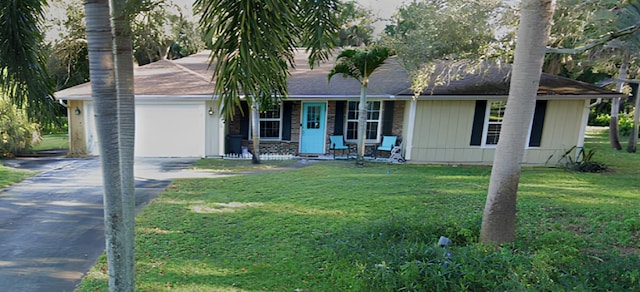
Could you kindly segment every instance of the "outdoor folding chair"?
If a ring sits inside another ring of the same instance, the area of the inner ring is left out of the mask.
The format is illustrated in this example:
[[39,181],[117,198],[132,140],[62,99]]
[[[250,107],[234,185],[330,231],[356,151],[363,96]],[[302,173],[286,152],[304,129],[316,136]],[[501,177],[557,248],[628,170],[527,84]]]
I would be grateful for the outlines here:
[[330,140],[330,145],[329,150],[333,150],[333,159],[335,160],[337,150],[341,150],[343,155],[345,150],[347,151],[347,159],[349,159],[350,147],[344,143],[344,137],[341,135],[331,135],[329,136]]
[[397,136],[384,136],[383,135],[381,144],[376,148],[375,155],[376,159],[378,155],[378,151],[387,151],[391,152],[394,147],[395,145],[396,147]]

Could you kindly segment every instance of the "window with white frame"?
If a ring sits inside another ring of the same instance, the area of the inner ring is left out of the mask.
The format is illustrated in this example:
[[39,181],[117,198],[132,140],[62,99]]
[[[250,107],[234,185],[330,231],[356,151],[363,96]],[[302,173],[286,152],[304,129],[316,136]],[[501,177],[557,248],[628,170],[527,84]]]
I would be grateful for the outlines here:
[[268,110],[260,112],[260,133],[259,138],[262,140],[277,140],[281,139],[282,115],[282,106],[276,106]]
[[[366,141],[370,143],[378,142],[378,139],[382,123],[382,102],[378,101],[368,101],[367,106]],[[358,108],[359,102],[355,101],[349,101],[348,104],[346,124],[346,140],[357,141],[358,133],[357,134],[358,127],[358,121],[359,113]]]
[[483,145],[497,145],[499,138],[501,130],[504,117],[504,113],[506,108],[506,101],[490,101],[487,105],[485,122],[483,138]]

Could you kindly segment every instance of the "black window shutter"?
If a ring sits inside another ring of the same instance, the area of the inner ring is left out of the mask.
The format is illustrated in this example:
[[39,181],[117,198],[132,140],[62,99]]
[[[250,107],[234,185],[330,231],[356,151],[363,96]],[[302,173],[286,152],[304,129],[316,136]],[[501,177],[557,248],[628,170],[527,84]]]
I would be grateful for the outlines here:
[[243,139],[249,139],[249,126],[250,122],[249,120],[250,114],[249,107],[247,102],[243,102],[241,103],[242,115],[240,123],[240,133],[243,137]]
[[384,101],[383,110],[384,110],[383,115],[382,135],[389,136],[393,135],[392,130],[393,130],[393,126],[394,106],[395,102],[393,101]]
[[282,136],[282,140],[289,141],[291,140],[292,112],[292,106],[293,106],[292,102],[285,101],[283,104],[283,115]]
[[547,102],[546,100],[541,100],[536,102],[530,138],[529,141],[529,147],[538,147],[541,145],[541,141],[544,123],[545,116],[546,112]]
[[335,121],[333,134],[336,135],[343,135],[344,133],[344,128],[345,108],[346,102],[344,101],[336,101],[335,117]]
[[476,100],[474,115],[470,143],[471,146],[480,146],[482,142],[482,137],[486,111],[487,101],[485,100]]

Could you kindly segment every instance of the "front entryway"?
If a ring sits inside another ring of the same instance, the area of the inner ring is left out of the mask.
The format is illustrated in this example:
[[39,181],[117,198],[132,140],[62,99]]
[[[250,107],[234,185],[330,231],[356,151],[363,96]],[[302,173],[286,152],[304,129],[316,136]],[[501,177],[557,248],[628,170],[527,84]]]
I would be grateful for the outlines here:
[[325,141],[326,113],[326,103],[303,103],[303,107],[300,142],[300,154],[320,154],[324,153]]

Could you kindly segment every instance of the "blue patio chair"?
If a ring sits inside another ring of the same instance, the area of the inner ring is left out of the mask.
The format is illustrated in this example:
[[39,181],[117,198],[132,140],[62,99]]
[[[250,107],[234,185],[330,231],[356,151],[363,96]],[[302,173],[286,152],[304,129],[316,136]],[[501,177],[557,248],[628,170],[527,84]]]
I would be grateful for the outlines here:
[[378,151],[387,151],[391,152],[392,150],[396,144],[397,140],[397,136],[384,136],[383,135],[381,144],[376,149],[375,153],[375,157],[376,159],[378,155]]
[[336,152],[337,150],[341,150],[343,155],[345,150],[347,151],[347,159],[349,158],[350,148],[349,146],[345,144],[343,135],[331,135],[329,136],[330,140],[330,145],[329,150],[333,150],[333,157],[335,161]]

